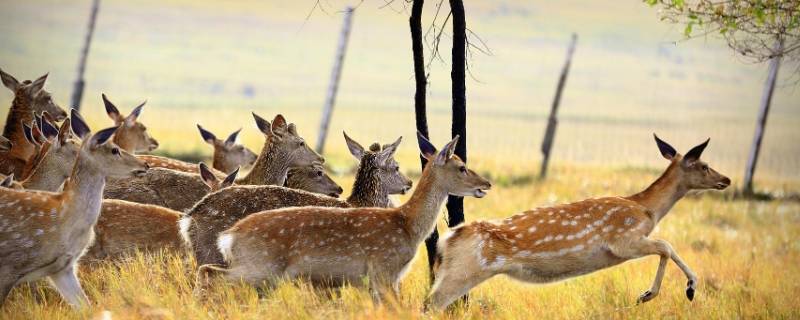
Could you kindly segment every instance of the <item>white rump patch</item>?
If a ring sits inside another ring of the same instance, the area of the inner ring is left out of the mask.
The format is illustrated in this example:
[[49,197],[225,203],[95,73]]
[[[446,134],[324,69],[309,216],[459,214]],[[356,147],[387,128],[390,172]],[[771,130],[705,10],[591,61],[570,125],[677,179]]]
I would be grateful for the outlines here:
[[191,240],[189,236],[188,230],[191,224],[191,217],[187,216],[183,216],[178,222],[179,232],[182,239],[186,244],[191,245]]
[[218,248],[223,256],[223,258],[226,262],[230,262],[232,255],[232,251],[231,251],[234,240],[235,239],[233,234],[225,233],[218,237],[217,244]]

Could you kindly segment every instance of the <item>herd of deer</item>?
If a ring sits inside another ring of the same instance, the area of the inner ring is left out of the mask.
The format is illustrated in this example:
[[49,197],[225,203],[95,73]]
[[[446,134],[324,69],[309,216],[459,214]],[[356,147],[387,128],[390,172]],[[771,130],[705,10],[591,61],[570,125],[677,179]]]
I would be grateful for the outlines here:
[[[0,142],[0,306],[16,284],[47,278],[69,304],[79,306],[89,303],[76,275],[77,264],[103,260],[119,261],[138,251],[151,252],[164,250],[193,255],[198,264],[197,287],[203,293],[213,275],[258,286],[268,285],[282,278],[302,278],[324,286],[366,285],[377,301],[398,294],[398,285],[421,244],[434,229],[447,195],[483,197],[492,185],[453,154],[458,136],[439,150],[418,134],[419,151],[428,161],[414,191],[406,203],[394,207],[388,195],[405,193],[413,187],[393,157],[402,139],[386,145],[374,144],[366,149],[345,134],[346,146],[359,163],[351,195],[344,201],[337,199],[343,190],[322,169],[323,158],[308,147],[294,125],[278,114],[271,122],[252,114],[265,142],[259,155],[236,143],[238,130],[223,140],[198,125],[202,139],[214,147],[212,168],[158,156],[136,154],[155,150],[159,146],[139,121],[144,102],[125,117],[105,95],[101,96],[114,125],[93,134],[75,109],[68,116],[43,88],[48,75],[22,83],[0,69],[3,84],[15,94]],[[657,296],[668,260],[672,260],[688,278],[686,296],[692,301],[698,278],[666,241],[648,238],[655,226],[690,189],[725,189],[731,182],[699,159],[708,140],[683,155],[655,136],[659,151],[670,163],[665,172],[645,190],[632,196],[595,198],[569,204],[529,210],[499,221],[477,221],[457,226],[439,240],[435,267],[435,281],[426,305],[434,309],[444,308],[485,280],[501,273],[526,282],[545,283],[582,275],[648,255],[661,256],[652,287],[638,298],[641,303]],[[245,176],[236,178],[240,167],[253,166]]]

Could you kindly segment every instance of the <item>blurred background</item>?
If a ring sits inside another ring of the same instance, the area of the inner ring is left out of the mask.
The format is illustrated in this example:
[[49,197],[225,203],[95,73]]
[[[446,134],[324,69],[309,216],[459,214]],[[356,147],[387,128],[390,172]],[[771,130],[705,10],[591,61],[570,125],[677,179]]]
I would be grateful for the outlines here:
[[[411,6],[404,1],[321,1],[238,1],[222,5],[217,1],[102,1],[87,66],[82,112],[96,130],[111,123],[104,113],[100,93],[106,93],[125,114],[146,98],[147,105],[140,119],[162,145],[156,153],[186,158],[209,157],[212,149],[202,141],[194,125],[198,122],[221,137],[243,126],[242,141],[257,152],[263,140],[250,115],[251,110],[269,119],[279,112],[298,125],[300,133],[314,146],[346,5],[357,5],[325,152],[334,170],[354,167],[341,136],[342,129],[364,145],[374,141],[388,142],[404,135],[399,158],[406,170],[417,170],[413,105],[414,83],[408,18]],[[577,33],[579,38],[559,112],[560,120],[551,162],[554,166],[573,165],[664,168],[665,164],[651,139],[654,131],[682,152],[711,136],[711,143],[704,156],[714,167],[740,182],[752,137],[768,64],[745,63],[722,41],[713,37],[683,41],[683,27],[660,22],[657,10],[639,1],[471,1],[466,4],[467,27],[487,43],[491,55],[472,50],[469,65],[472,77],[467,78],[468,150],[472,164],[522,174],[538,174],[540,143],[571,33]],[[68,105],[92,1],[4,1],[0,6],[0,67],[22,81],[50,72],[46,87],[65,109]],[[800,93],[791,74],[794,68],[785,67],[780,74],[755,178],[784,184],[800,179]],[[440,145],[450,138],[450,28],[449,23],[442,39],[442,61],[434,60],[430,67],[428,109],[432,140]],[[431,2],[423,15],[423,28],[430,25],[436,9]],[[0,101],[10,106],[13,93],[0,89]],[[430,59],[430,33],[426,39],[426,59]]]

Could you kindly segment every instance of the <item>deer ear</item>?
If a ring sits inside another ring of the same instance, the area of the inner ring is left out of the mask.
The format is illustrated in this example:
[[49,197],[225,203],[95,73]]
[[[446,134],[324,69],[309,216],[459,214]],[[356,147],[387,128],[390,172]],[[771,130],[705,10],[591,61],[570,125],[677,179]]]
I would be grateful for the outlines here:
[[667,159],[667,160],[671,160],[675,157],[677,153],[675,149],[670,145],[666,142],[662,140],[654,133],[653,135],[657,145],[663,157]]
[[31,126],[31,131],[33,139],[36,145],[42,145],[45,141],[46,143],[47,139],[44,135],[41,128],[36,120],[33,120]]
[[387,161],[392,158],[392,157],[395,153],[396,152],[399,145],[402,140],[402,136],[396,140],[396,141],[391,144],[385,146],[382,151],[380,151],[379,155],[381,162],[385,163]]
[[364,148],[357,142],[351,138],[343,131],[343,134],[346,141],[347,146],[350,152],[356,159],[360,161],[362,158],[365,152]]
[[441,165],[445,164],[448,159],[453,155],[454,151],[460,137],[458,134],[456,137],[445,145],[436,157],[434,161],[436,164]]
[[262,133],[268,136],[273,136],[275,135],[272,129],[272,125],[266,120],[254,113],[252,113],[253,116],[257,125],[257,126]]
[[214,145],[217,139],[215,135],[209,131],[208,131],[201,126],[202,125],[197,124],[197,127],[204,141],[205,141],[209,144]]
[[209,168],[205,163],[201,162],[197,165],[199,166],[199,170],[201,177],[206,185],[213,188],[213,186],[217,184],[218,180],[215,175],[211,172]]
[[10,173],[9,175],[2,179],[2,181],[0,181],[0,186],[3,187],[8,188],[12,188],[14,179],[14,173]]
[[279,129],[287,127],[287,122],[285,118],[280,114],[277,114],[273,120],[272,125],[273,129]]
[[42,90],[48,77],[49,73],[48,73],[33,81],[33,82],[29,90],[30,90],[31,93],[36,93]]
[[61,144],[65,143],[66,141],[69,137],[71,124],[71,120],[68,118],[64,120],[64,121],[59,129],[57,136],[57,141]]
[[234,145],[239,133],[240,133],[241,129],[240,127],[239,129],[230,134],[226,139],[224,143],[227,146],[232,146]]
[[239,172],[240,168],[241,167],[237,167],[237,169],[232,172],[224,179],[220,185],[220,188],[224,188],[232,185],[235,181]]
[[32,130],[31,126],[23,123],[22,125],[23,127],[23,131],[25,139],[30,143],[34,145],[38,145],[38,144],[33,137]]
[[4,151],[4,152],[9,150],[13,147],[13,143],[9,140],[6,138],[2,136],[0,136],[0,151]]
[[9,74],[0,69],[0,78],[2,78],[2,83],[9,89],[15,92],[19,87],[20,86],[19,81]]
[[295,136],[299,136],[299,134],[297,132],[296,126],[294,123],[290,123],[289,125],[288,123],[287,129],[289,133]]
[[427,138],[426,138],[419,132],[417,132],[418,143],[421,155],[428,160],[432,160],[437,151],[436,149]]
[[706,141],[696,146],[686,153],[686,154],[683,158],[683,162],[686,163],[690,163],[699,160],[701,155],[708,144],[710,140],[710,138],[709,137]]
[[89,143],[90,147],[94,147],[102,145],[107,142],[108,142],[111,137],[117,129],[119,127],[111,127],[99,131],[95,134],[91,136]]
[[72,121],[71,126],[73,133],[78,137],[83,140],[87,135],[91,133],[90,129],[77,110],[71,108],[71,117]]
[[104,93],[102,93],[101,96],[104,103],[105,109],[108,116],[117,124],[118,124],[124,120],[122,118],[120,113],[116,106],[110,101]]
[[42,117],[41,128],[44,135],[47,140],[51,139],[59,135],[59,129],[55,127],[52,123],[45,119],[45,117]]
[[147,102],[146,99],[145,101],[135,108],[133,110],[125,119],[124,121],[126,126],[131,127],[135,124],[142,111],[144,106]]

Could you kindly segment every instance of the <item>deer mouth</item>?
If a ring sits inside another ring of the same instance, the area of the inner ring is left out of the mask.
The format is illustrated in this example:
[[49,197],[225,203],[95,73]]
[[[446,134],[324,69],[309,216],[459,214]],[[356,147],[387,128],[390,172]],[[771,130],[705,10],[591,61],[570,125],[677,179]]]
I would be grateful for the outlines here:
[[331,192],[333,193],[329,193],[328,196],[334,198],[339,198],[340,194],[335,192]]
[[713,187],[718,190],[722,190],[726,189],[729,185],[728,183],[719,182]]
[[138,170],[134,170],[131,172],[132,176],[137,177],[142,177],[146,174],[147,170],[145,169],[136,169]]
[[482,189],[475,189],[474,194],[473,192],[474,197],[479,198],[485,197],[484,196],[488,193]]

